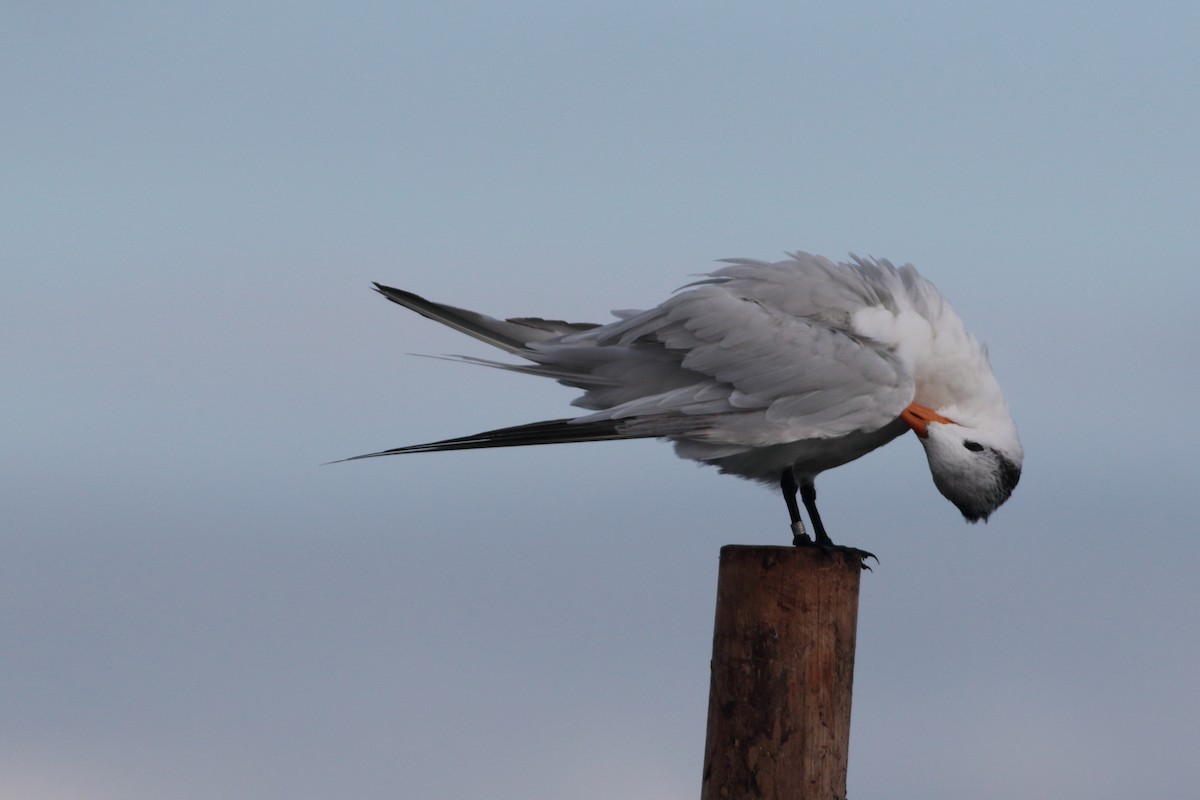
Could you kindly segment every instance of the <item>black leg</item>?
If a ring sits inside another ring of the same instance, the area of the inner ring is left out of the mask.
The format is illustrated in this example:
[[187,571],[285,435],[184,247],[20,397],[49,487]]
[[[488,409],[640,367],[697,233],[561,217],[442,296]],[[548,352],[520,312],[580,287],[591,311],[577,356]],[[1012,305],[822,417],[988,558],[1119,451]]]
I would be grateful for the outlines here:
[[[814,484],[810,479],[798,485],[793,470],[787,467],[781,474],[780,487],[788,509],[793,533],[793,545],[797,547],[820,547],[824,552],[836,551],[850,553],[864,560],[869,557],[878,559],[871,553],[851,547],[834,545],[825,530],[816,507],[816,493]],[[796,498],[798,492],[803,502],[816,534],[816,543],[807,535],[800,514]],[[863,569],[870,569],[864,562]]]
[[816,497],[815,484],[809,480],[799,486],[799,492],[814,529],[817,544],[826,547],[833,544],[825,530],[816,507]]
[[[799,493],[813,527],[816,540],[816,546],[827,552],[832,551],[846,552],[854,555],[865,561],[866,558],[874,558],[878,561],[874,554],[855,548],[833,544],[824,527],[816,506],[816,493],[814,483],[810,480],[802,483],[799,487]],[[863,569],[869,569],[864,562]]]
[[788,467],[781,472],[780,486],[789,514],[793,536],[793,545],[800,546],[813,543],[805,531],[796,498],[798,488],[792,468]]

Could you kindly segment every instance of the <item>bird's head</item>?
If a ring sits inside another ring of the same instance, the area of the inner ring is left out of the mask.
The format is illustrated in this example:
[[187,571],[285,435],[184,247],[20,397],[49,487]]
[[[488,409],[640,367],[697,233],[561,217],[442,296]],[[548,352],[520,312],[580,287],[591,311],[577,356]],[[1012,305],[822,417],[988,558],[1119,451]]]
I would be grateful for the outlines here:
[[914,403],[901,416],[918,435],[925,450],[934,482],[941,493],[957,507],[969,522],[984,520],[1008,499],[1020,478],[1023,459],[1023,451],[1015,427],[1006,412],[999,415],[956,415],[957,421]]

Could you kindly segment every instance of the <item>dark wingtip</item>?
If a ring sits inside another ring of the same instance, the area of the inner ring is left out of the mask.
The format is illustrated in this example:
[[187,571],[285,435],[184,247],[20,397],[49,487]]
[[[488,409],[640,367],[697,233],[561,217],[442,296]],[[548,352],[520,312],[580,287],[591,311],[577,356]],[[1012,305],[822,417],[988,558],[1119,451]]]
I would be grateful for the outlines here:
[[600,420],[581,422],[574,419],[560,419],[533,423],[488,431],[473,435],[390,449],[351,457],[328,463],[334,463],[393,455],[487,448],[575,443],[641,438],[656,438],[660,433],[631,433],[622,430],[619,422],[612,420]]
[[421,448],[429,447],[429,445],[419,445],[411,447],[403,447],[352,456],[322,463],[318,466],[325,466],[378,457],[390,455],[401,454],[409,452],[421,452]]
[[377,282],[373,282],[374,290],[383,295],[394,302],[401,302],[400,299],[407,300],[412,300],[424,303],[428,302],[418,295],[407,291],[382,284]]

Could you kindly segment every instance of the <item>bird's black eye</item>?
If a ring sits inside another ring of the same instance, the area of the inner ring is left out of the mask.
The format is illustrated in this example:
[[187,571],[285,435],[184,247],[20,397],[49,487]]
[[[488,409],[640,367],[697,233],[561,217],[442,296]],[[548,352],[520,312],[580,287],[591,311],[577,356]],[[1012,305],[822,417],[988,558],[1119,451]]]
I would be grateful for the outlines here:
[[967,440],[963,442],[963,446],[967,449],[973,452],[979,452],[984,450],[984,446],[976,442]]

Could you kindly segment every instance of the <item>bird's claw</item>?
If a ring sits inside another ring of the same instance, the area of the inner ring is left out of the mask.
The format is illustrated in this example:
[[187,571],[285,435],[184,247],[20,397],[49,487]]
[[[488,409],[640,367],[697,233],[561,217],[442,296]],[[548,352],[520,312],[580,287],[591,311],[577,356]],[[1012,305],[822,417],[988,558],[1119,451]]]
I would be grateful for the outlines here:
[[805,531],[802,523],[792,523],[793,535],[793,547],[808,547],[819,548],[823,553],[840,552],[856,557],[860,560],[862,568],[869,571],[874,571],[864,562],[868,559],[874,559],[878,565],[879,559],[875,554],[855,547],[834,544],[828,541],[814,541]]
[[879,564],[879,558],[873,553],[855,547],[826,543],[817,545],[825,552],[839,552],[846,553],[860,560],[860,565],[864,570],[873,571],[871,567],[866,563],[866,559],[873,559]]

